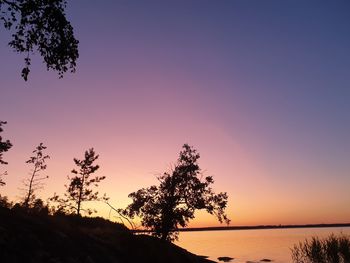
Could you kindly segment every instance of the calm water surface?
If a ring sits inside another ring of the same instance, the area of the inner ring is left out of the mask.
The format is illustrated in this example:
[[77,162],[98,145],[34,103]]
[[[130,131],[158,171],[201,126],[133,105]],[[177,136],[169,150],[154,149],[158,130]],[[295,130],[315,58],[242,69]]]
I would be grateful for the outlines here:
[[266,258],[272,260],[276,263],[292,263],[290,249],[297,243],[313,236],[325,237],[332,233],[350,235],[350,227],[340,227],[338,228],[305,228],[283,229],[244,230],[207,231],[189,232],[181,232],[177,244],[182,247],[195,254],[209,256],[209,259],[216,261],[219,256],[228,256],[234,258],[233,263],[245,263],[248,261],[258,262],[262,259]]

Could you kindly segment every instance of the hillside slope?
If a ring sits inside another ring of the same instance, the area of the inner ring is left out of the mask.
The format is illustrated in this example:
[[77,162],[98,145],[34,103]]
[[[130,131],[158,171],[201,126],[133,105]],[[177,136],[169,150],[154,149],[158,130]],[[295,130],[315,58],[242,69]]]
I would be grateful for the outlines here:
[[142,235],[134,235],[126,228],[122,225],[110,222],[101,218],[81,218],[70,216],[35,216],[13,211],[5,208],[0,208],[0,257],[2,263],[22,263],[27,262],[34,263],[93,263],[97,262],[110,263],[128,263],[145,262],[160,263],[164,262],[171,263],[207,263],[212,261],[203,259],[177,246],[150,236]]

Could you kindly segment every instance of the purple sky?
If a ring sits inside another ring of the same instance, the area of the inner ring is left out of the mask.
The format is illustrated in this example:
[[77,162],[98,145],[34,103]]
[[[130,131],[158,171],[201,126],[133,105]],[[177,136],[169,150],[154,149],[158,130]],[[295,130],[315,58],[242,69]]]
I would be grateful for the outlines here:
[[[21,80],[20,71],[23,66],[23,56],[14,53],[7,45],[10,34],[2,28],[0,36],[0,99],[0,120],[8,120],[3,137],[11,139],[14,146],[4,157],[10,165],[0,167],[1,171],[8,170],[7,185],[0,190],[14,199],[21,197],[20,185],[30,169],[25,163],[36,145],[43,141],[51,157],[46,174],[50,176],[45,188],[39,195],[45,198],[54,192],[63,193],[67,175],[74,166],[73,157],[82,158],[85,150],[93,146],[100,155],[100,174],[108,177],[99,190],[109,194],[116,207],[122,207],[131,201],[126,197],[132,191],[157,183],[155,175],[163,172],[175,161],[183,143],[188,143],[198,149],[202,156],[200,163],[206,175],[214,175],[216,191],[227,191],[230,197],[229,213],[233,224],[265,224],[350,222],[350,197],[348,189],[350,184],[350,3],[346,1],[130,1],[100,1],[75,0],[68,2],[67,13],[79,41],[80,56],[76,74],[66,74],[62,80],[53,72],[47,72],[38,54],[33,56],[33,64],[28,83]],[[198,225],[216,225],[214,218],[200,214],[194,223]],[[101,215],[108,215],[108,208],[98,204]]]

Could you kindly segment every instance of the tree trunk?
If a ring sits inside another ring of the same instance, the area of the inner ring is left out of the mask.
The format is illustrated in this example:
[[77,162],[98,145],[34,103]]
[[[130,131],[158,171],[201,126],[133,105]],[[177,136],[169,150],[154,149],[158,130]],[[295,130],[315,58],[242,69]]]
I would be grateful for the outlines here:
[[82,179],[79,193],[78,204],[77,211],[77,215],[80,216],[81,203],[82,199],[83,192],[84,182],[85,176],[86,175],[82,174]]
[[28,193],[24,203],[25,208],[28,209],[29,205],[29,203],[33,190],[32,190],[34,178],[37,171],[37,167],[36,164],[30,180]]

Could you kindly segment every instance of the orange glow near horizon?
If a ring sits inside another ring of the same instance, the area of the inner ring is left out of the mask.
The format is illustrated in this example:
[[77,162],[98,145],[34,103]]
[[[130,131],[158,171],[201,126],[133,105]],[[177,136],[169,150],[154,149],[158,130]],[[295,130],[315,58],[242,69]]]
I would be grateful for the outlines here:
[[[229,140],[228,136],[226,141],[207,146],[201,151],[200,147],[196,147],[201,154],[200,164],[205,175],[213,175],[215,181],[214,188],[216,192],[225,191],[229,194],[229,204],[227,212],[233,226],[246,225],[310,224],[327,223],[336,223],[349,222],[350,212],[341,208],[346,206],[347,202],[344,189],[344,203],[337,201],[338,196],[329,195],[307,188],[303,188],[296,181],[294,186],[290,181],[289,188],[284,188],[277,182],[266,181],[263,167],[259,165],[250,165],[258,162],[244,150],[240,150],[239,144],[231,142],[232,145],[228,144]],[[150,145],[146,145],[137,152],[135,148],[124,145],[118,157],[115,152],[102,152],[97,162],[101,167],[97,173],[108,177],[100,185],[98,189],[100,193],[106,193],[111,198],[110,203],[116,208],[126,207],[130,201],[128,194],[139,189],[157,183],[156,177],[169,168],[171,163],[174,163],[181,147],[176,147],[178,152],[160,148],[149,155],[146,155]],[[63,151],[59,159],[52,154],[52,158],[48,162],[48,168],[46,172],[50,177],[46,182],[45,189],[39,193],[44,199],[51,196],[55,192],[62,194],[65,190],[63,186],[67,183],[66,177],[71,169],[74,168],[72,157],[68,157]],[[215,216],[207,214],[204,210],[196,213],[196,218],[189,223],[189,227],[207,227],[220,225]],[[107,205],[100,202],[91,203],[87,202],[82,205],[95,207],[99,212],[95,215],[119,222],[118,215],[111,211]],[[24,177],[14,177],[8,176],[5,194],[13,200],[18,200],[18,187]],[[20,166],[13,164],[8,165],[8,170],[13,174],[27,174],[29,166],[24,163]],[[6,156],[13,160],[24,159],[24,155],[17,155],[15,149]],[[219,159],[210,156],[212,151],[218,152],[223,151]],[[217,130],[217,137],[224,138],[226,137]],[[168,160],[157,166],[157,160]],[[78,158],[83,158],[83,152],[74,156]],[[296,187],[299,191],[297,196],[294,195]],[[97,152],[103,147],[99,146],[95,148]],[[240,178],[239,174],[244,174],[246,178]],[[326,198],[320,202],[319,196]],[[216,134],[213,129],[209,135]],[[143,161],[132,162],[133,159]],[[234,153],[229,151],[235,149]]]
[[[9,171],[4,178],[6,186],[0,188],[0,193],[16,202],[24,195],[19,189],[30,168],[25,162],[39,143],[43,142],[51,158],[44,174],[50,176],[38,196],[45,199],[56,193],[63,195],[67,178],[74,166],[73,158],[83,159],[84,151],[92,147],[100,157],[96,162],[100,167],[96,174],[107,177],[98,188],[99,192],[109,195],[111,204],[117,208],[124,208],[130,201],[127,194],[158,183],[156,176],[166,171],[176,160],[183,144],[187,143],[197,149],[201,156],[199,163],[204,175],[213,175],[215,192],[227,192],[229,197],[228,215],[232,225],[295,224],[350,222],[349,166],[350,146],[350,101],[349,54],[350,35],[346,26],[350,18],[342,4],[319,3],[319,8],[314,8],[314,3],[289,1],[280,6],[268,1],[259,1],[254,5],[244,1],[181,1],[149,3],[143,0],[136,4],[131,1],[106,1],[102,6],[88,0],[82,12],[80,1],[69,1],[67,11],[75,33],[80,42],[77,72],[58,79],[56,73],[45,69],[38,54],[33,56],[31,73],[27,82],[22,81],[18,70],[23,63],[22,58],[11,52],[3,41],[0,50],[1,91],[0,120],[7,121],[1,137],[12,140],[13,146],[3,157],[9,164],[0,166],[0,172]],[[214,217],[200,211],[189,226],[216,226],[220,224]],[[99,215],[109,218],[109,207],[102,203],[96,203]],[[298,16],[293,15],[298,4]]]

